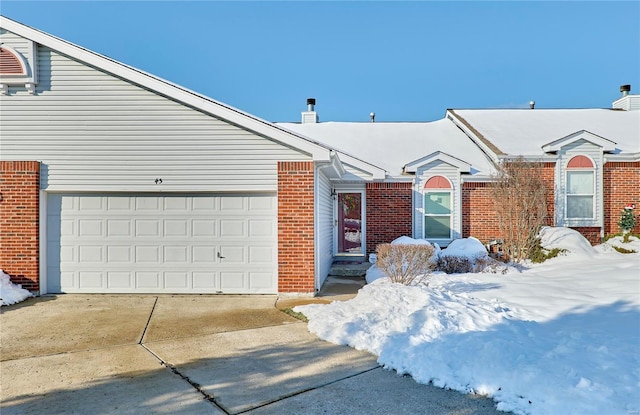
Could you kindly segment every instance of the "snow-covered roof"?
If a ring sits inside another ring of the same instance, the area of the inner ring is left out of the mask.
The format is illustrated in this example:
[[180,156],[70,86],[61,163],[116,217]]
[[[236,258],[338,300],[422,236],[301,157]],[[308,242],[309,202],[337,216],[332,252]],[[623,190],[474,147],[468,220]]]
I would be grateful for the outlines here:
[[277,123],[278,126],[294,132],[385,169],[393,177],[401,176],[405,165],[421,158],[437,152],[450,154],[471,165],[472,173],[490,174],[494,169],[492,161],[453,123],[447,118],[432,122],[417,123],[385,122],[365,123],[331,122],[297,124],[299,123]]
[[454,117],[453,119],[469,129],[489,148],[497,155],[540,155],[544,153],[543,146],[583,130],[615,143],[615,153],[628,154],[640,153],[640,111],[628,111],[604,109],[509,109],[464,110],[448,110]]

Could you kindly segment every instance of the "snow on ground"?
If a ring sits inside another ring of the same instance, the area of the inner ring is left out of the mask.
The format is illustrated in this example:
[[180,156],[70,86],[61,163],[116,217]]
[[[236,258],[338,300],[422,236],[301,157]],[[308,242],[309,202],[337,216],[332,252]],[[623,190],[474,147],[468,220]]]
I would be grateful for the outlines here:
[[380,278],[362,288],[353,300],[323,305],[318,304],[295,307],[309,318],[309,330],[328,341],[347,345],[376,354],[381,364],[402,374],[409,374],[418,382],[491,396],[496,401],[498,409],[519,414],[637,414],[640,410],[640,254],[620,254],[610,247],[615,244],[640,252],[640,239],[625,245],[615,238],[593,249],[570,230],[551,228],[542,234],[543,246],[567,249],[567,253],[538,265],[530,265],[521,272],[510,271],[506,274],[433,274],[428,287],[395,285],[385,278]]
[[18,285],[11,283],[9,275],[0,270],[0,296],[1,306],[10,305],[23,301],[27,298],[32,297],[32,295],[28,290],[22,289],[20,285]]

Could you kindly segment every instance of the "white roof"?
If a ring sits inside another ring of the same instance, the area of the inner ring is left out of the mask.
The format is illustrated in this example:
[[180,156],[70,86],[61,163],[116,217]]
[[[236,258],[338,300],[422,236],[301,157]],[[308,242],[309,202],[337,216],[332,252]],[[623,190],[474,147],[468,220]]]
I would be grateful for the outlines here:
[[510,155],[543,155],[543,146],[583,130],[615,143],[615,153],[631,154],[640,152],[640,111],[627,111],[607,109],[492,109],[484,110],[456,110],[449,111],[481,135],[480,139],[487,140],[502,153]]
[[385,169],[393,177],[401,177],[403,167],[407,164],[437,152],[447,153],[471,165],[471,173],[490,174],[495,169],[487,156],[450,120],[442,119],[434,122],[416,123],[379,122],[371,123],[328,122],[299,124],[295,123],[278,123],[277,125],[334,148],[340,151]]

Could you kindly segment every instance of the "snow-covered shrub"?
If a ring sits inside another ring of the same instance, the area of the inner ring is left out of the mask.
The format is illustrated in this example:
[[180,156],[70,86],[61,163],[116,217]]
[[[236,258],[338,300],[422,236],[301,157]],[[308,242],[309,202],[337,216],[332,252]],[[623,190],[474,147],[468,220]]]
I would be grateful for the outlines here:
[[468,273],[473,272],[474,263],[470,259],[466,257],[450,256],[441,256],[438,260],[437,265],[437,269],[448,274],[464,273]]
[[406,285],[411,285],[427,283],[427,279],[435,267],[435,263],[432,259],[434,252],[434,247],[427,242],[426,244],[403,244],[395,243],[378,245],[376,266],[384,272],[392,282],[400,283]]
[[20,285],[18,285],[11,283],[9,275],[0,270],[0,302],[2,306],[15,304],[33,296],[28,290],[22,289]]
[[450,243],[448,247],[440,252],[437,264],[437,269],[448,274],[460,273],[481,272],[489,265],[489,257],[485,246],[476,238],[470,237],[455,240]]

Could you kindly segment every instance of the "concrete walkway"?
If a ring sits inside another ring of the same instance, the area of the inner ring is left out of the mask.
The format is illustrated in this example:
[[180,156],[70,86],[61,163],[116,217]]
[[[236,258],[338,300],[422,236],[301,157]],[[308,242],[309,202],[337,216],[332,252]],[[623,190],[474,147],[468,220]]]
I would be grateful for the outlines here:
[[225,296],[187,295],[183,296],[123,295],[62,295],[34,298],[13,306],[2,307],[0,317],[0,413],[7,414],[326,414],[498,414],[492,401],[415,383],[411,378],[380,368],[373,355],[321,341],[307,331],[305,324],[276,309],[276,296]]

